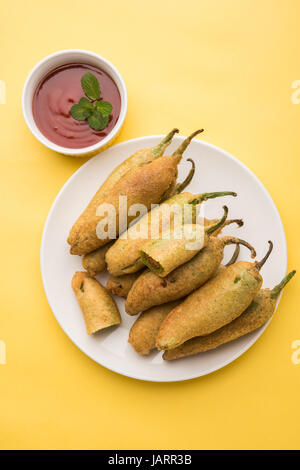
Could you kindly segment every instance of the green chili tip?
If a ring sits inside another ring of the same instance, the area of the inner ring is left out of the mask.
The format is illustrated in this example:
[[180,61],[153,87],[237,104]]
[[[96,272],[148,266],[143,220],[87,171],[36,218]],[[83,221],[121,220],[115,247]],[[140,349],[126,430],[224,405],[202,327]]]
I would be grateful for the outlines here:
[[225,246],[231,244],[243,245],[244,246],[248,248],[251,252],[251,257],[254,258],[256,257],[256,251],[252,245],[251,245],[246,241],[236,237],[226,236],[222,238],[224,245]]
[[192,202],[193,204],[198,203],[205,201],[209,199],[218,198],[216,197],[231,196],[236,197],[237,195],[237,193],[236,192],[228,191],[223,191],[219,192],[212,192],[202,193],[196,196],[196,197]]
[[240,252],[240,246],[238,243],[235,248],[235,250],[232,257],[225,266],[227,267],[236,262]]
[[179,133],[179,129],[175,128],[170,132],[168,133],[158,145],[153,148],[153,153],[155,154],[159,153],[167,147],[171,142],[173,137],[174,137],[175,133]]
[[205,230],[207,234],[210,234],[217,230],[219,227],[223,225],[226,220],[228,213],[228,208],[227,206],[223,206],[224,214],[220,220],[215,224],[209,227]]
[[297,270],[293,270],[283,278],[283,280],[271,290],[271,295],[270,293],[271,299],[275,299],[280,293],[281,291],[285,286],[292,278],[295,275],[296,271]]
[[259,271],[262,267],[264,265],[273,249],[273,245],[272,241],[268,241],[269,245],[269,248],[266,254],[260,261],[256,263],[255,268]]
[[230,225],[234,223],[235,223],[239,226],[237,227],[242,227],[244,225],[244,221],[241,219],[228,219],[230,220],[226,220],[226,223],[225,221],[224,226]]
[[195,171],[195,164],[193,160],[189,158],[190,159],[186,159],[192,163],[192,167],[184,181],[181,183],[177,184],[176,190],[176,194],[178,194],[182,192],[188,185],[191,181],[194,175]]
[[173,152],[172,157],[174,157],[176,159],[180,160],[184,151],[185,151],[188,146],[193,138],[204,131],[204,129],[200,129],[194,132],[181,143],[177,149]]

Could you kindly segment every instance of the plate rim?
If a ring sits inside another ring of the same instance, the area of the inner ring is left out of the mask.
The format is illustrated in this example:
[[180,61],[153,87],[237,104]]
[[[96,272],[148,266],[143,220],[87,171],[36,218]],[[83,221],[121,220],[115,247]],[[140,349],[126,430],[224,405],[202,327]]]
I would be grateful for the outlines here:
[[[84,168],[89,166],[94,159],[93,156],[77,169],[68,179],[64,184],[56,196],[50,208],[45,221],[41,239],[40,254],[40,266],[42,282],[46,297],[50,308],[56,320],[63,331],[66,335],[79,350],[95,362],[103,367],[120,375],[142,381],[158,383],[181,382],[194,379],[208,375],[221,369],[233,362],[249,350],[260,337],[267,327],[273,318],[278,307],[282,294],[278,297],[275,310],[271,318],[262,326],[257,331],[257,336],[255,336],[237,353],[230,358],[222,362],[216,367],[209,368],[199,373],[191,374],[187,377],[181,378],[157,378],[150,378],[146,376],[137,376],[131,373],[125,372],[121,369],[105,365],[88,352],[73,339],[69,335],[62,325],[54,311],[50,301],[43,270],[45,241],[48,226],[56,205],[62,194],[80,171]],[[200,139],[195,139],[194,142],[199,142],[206,147],[216,150],[239,165],[250,174],[262,189],[272,206],[279,219],[281,227],[281,234],[283,237],[284,243],[285,273],[287,269],[287,245],[286,236],[282,220],[278,210],[270,194],[264,185],[251,169],[250,169],[241,161],[228,152],[215,145]],[[153,135],[143,136],[127,140],[118,144],[112,146],[96,155],[102,154],[111,149],[121,148],[131,142],[142,142],[148,139],[155,139],[160,140],[166,135]],[[176,139],[184,140],[187,137],[177,134]]]

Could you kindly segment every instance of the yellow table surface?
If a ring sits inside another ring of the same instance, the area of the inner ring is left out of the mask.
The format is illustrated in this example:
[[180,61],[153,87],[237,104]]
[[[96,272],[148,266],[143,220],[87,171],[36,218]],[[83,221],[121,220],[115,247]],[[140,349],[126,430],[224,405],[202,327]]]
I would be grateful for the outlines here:
[[148,383],[124,377],[105,369],[88,358],[69,340],[55,320],[45,297],[40,274],[39,253],[43,226],[52,203],[61,187],[86,160],[62,156],[43,147],[31,134],[25,124],[21,109],[21,93],[26,76],[38,61],[54,51],[69,48],[89,49],[106,57],[118,67],[128,87],[129,108],[125,125],[116,143],[140,136],[164,133],[176,125],[184,136],[196,128],[204,127],[206,131],[200,138],[230,152],[246,165],[261,179],[278,207],[286,232],[288,247],[288,270],[300,267],[299,235],[300,105],[292,103],[293,81],[300,80],[299,27],[300,2],[296,0],[225,0],[147,1],[135,0],[107,2],[70,0],[45,2],[30,0],[2,5],[0,19],[0,79],[6,83],[6,104],[0,104],[1,272],[0,340],[6,344],[6,365],[0,365],[0,448],[191,449],[299,449],[300,414],[299,399],[300,364],[292,360],[292,342],[300,339],[299,291],[300,272],[293,280],[284,293],[275,317],[263,335],[251,349],[232,364],[208,376],[180,383]]

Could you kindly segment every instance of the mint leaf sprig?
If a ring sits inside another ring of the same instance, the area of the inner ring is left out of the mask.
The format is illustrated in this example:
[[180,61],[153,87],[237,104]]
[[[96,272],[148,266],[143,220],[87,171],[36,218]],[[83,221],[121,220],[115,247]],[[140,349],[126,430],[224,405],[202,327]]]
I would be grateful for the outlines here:
[[87,97],[80,98],[79,102],[71,107],[70,112],[71,115],[75,120],[82,121],[86,120],[91,128],[98,131],[107,127],[109,120],[109,118],[113,108],[111,104],[107,101],[102,101],[100,87],[97,77],[90,72],[89,72],[81,77],[81,84],[83,91]]

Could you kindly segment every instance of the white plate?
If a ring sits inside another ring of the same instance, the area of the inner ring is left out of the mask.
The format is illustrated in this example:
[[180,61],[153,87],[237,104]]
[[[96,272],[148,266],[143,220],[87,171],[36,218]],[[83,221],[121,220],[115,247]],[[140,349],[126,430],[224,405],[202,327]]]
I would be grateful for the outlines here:
[[[154,352],[147,357],[137,355],[128,342],[128,332],[136,317],[128,316],[125,312],[123,299],[116,298],[122,317],[122,324],[118,327],[110,328],[93,336],[86,335],[83,317],[71,287],[71,280],[74,272],[81,269],[81,257],[69,255],[69,248],[66,241],[70,228],[96,191],[115,166],[139,149],[152,147],[161,140],[162,136],[151,136],[131,140],[107,149],[84,164],[66,183],[55,200],[48,216],[43,233],[41,248],[41,272],[46,295],[51,308],[57,320],[67,335],[86,355],[107,368],[124,375],[143,380],[166,382],[190,379],[210,373],[225,366],[241,355],[258,339],[265,327],[214,350],[195,356],[173,361],[162,361],[162,352]],[[190,163],[186,161],[187,156],[193,158],[196,164],[196,173],[187,190],[194,193],[210,191],[232,190],[238,192],[238,198],[228,197],[211,200],[205,203],[205,215],[209,217],[218,217],[223,213],[221,205],[228,204],[230,218],[244,218],[244,227],[238,229],[234,226],[227,227],[223,234],[233,234],[250,242],[256,249],[259,260],[264,255],[268,247],[268,239],[274,242],[274,250],[262,270],[264,286],[272,287],[282,279],[286,272],[287,258],[285,234],[279,214],[270,196],[262,184],[250,170],[238,160],[219,148],[195,139],[187,149],[179,169],[179,180],[182,180],[190,168]],[[184,138],[177,136],[167,151],[169,153],[180,144]],[[240,259],[250,259],[248,249],[241,247]],[[231,257],[234,247],[226,247],[225,261]],[[105,282],[108,274],[98,275],[98,280]]]

